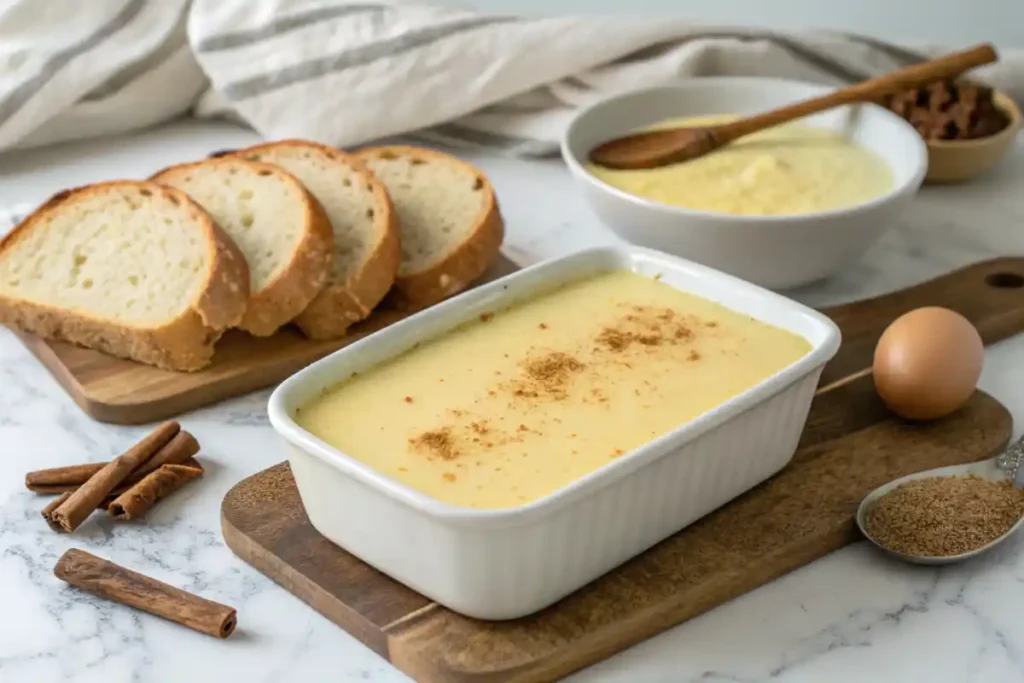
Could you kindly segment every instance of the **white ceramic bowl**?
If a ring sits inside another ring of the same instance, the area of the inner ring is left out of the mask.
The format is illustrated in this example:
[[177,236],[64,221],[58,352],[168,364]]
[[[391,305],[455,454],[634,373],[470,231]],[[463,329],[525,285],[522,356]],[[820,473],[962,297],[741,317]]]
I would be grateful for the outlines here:
[[724,114],[751,114],[826,93],[831,89],[814,84],[765,78],[696,78],[677,85],[621,93],[581,111],[570,124],[562,144],[562,155],[588,201],[601,220],[626,241],[688,258],[772,289],[786,289],[829,277],[861,256],[896,221],[922,183],[928,164],[927,150],[920,136],[906,121],[876,104],[845,107],[807,118],[804,124],[844,131],[852,141],[881,155],[894,173],[894,188],[887,195],[849,207],[802,215],[757,217],[728,215],[671,206],[632,195],[600,181],[584,169],[590,150],[601,143],[640,127],[676,117]]
[[[283,439],[298,490],[311,523],[322,535],[381,571],[452,610],[482,619],[511,619],[542,609],[758,484],[785,466],[795,451],[822,368],[839,347],[839,331],[827,317],[785,298],[695,263],[636,247],[596,249],[535,265],[426,310],[332,354],[290,377],[273,392],[269,404],[270,423]],[[806,356],[731,400],[543,498],[513,509],[483,510],[458,507],[438,501],[380,473],[310,434],[293,421],[295,410],[331,386],[478,317],[572,281],[612,269],[627,269],[652,276],[661,273],[661,281],[803,336],[813,347]]]

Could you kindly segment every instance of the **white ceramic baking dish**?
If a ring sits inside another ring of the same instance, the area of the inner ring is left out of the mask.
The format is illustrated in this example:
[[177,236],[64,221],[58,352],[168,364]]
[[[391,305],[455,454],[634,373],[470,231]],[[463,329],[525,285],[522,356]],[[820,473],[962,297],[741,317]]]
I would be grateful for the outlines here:
[[[298,490],[312,524],[321,534],[374,567],[450,609],[480,619],[517,618],[546,607],[761,482],[785,466],[795,451],[821,371],[840,345],[839,331],[828,318],[796,302],[712,269],[654,251],[634,247],[589,250],[529,267],[417,314],[314,363],[283,382],[270,397],[270,423],[283,438]],[[508,510],[476,510],[449,505],[405,486],[325,443],[297,425],[292,418],[296,409],[329,387],[487,312],[498,310],[568,282],[617,268],[648,275],[660,274],[661,281],[805,337],[813,347],[807,355],[746,392],[542,499]]]

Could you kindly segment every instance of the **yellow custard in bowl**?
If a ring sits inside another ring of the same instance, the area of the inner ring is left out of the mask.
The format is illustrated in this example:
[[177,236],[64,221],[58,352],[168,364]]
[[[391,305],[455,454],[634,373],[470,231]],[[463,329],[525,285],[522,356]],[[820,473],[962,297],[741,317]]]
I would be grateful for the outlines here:
[[736,396],[805,356],[812,347],[804,338],[652,279],[626,271],[614,271],[568,285],[468,323],[336,385],[298,410],[294,421],[315,436],[382,473],[443,502],[471,508],[514,508],[549,494]]
[[[747,136],[719,150],[690,161],[654,169],[632,170],[609,169],[590,164],[586,170],[604,182],[628,193],[666,204],[697,210],[728,214],[761,216],[806,214],[851,206],[885,195],[894,188],[894,174],[886,162],[874,152],[856,145],[837,131],[794,123],[779,126]],[[734,120],[736,116],[706,116],[668,120],[647,129],[710,125]]]

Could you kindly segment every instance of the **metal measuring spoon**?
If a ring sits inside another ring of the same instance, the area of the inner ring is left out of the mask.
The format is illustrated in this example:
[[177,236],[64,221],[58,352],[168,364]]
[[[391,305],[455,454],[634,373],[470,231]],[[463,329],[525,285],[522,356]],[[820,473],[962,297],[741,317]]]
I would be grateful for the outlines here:
[[1024,522],[1024,515],[1007,532],[983,546],[961,554],[946,556],[930,556],[908,555],[888,548],[879,543],[867,532],[865,521],[867,511],[877,499],[904,483],[917,479],[946,476],[959,476],[972,475],[992,481],[1000,481],[1012,479],[1015,488],[1024,488],[1024,467],[1019,467],[1024,459],[1024,435],[1002,453],[994,458],[964,465],[958,465],[936,468],[908,475],[894,480],[876,489],[864,498],[857,511],[856,522],[863,536],[890,555],[908,562],[926,565],[940,565],[963,561],[981,554],[993,548],[1011,536]]

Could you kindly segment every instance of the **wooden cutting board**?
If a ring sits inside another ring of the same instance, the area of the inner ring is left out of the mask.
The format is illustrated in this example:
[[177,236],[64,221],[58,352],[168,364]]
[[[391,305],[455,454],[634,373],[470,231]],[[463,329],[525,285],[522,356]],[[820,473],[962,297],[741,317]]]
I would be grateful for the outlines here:
[[[88,414],[99,421],[120,424],[139,424],[168,418],[216,402],[274,385],[316,360],[410,315],[388,306],[386,302],[366,320],[354,326],[344,338],[327,341],[310,341],[294,327],[287,326],[268,338],[256,338],[238,330],[229,331],[218,343],[213,363],[206,369],[193,373],[173,372],[114,357],[67,343],[53,342],[29,335],[18,335],[27,348],[39,359],[76,403]],[[477,285],[513,272],[518,267],[502,255]]]
[[387,577],[323,538],[308,522],[287,464],[283,463],[245,479],[228,492],[222,504],[222,529],[227,544],[235,553],[420,682],[546,682],[597,661],[742,594],[856,540],[854,514],[860,499],[874,488],[898,476],[933,467],[985,459],[1003,448],[1011,435],[1012,421],[1007,410],[990,396],[978,391],[964,409],[947,419],[929,424],[909,424],[893,418],[882,406],[864,369],[869,367],[876,339],[894,316],[921,305],[942,305],[961,311],[974,321],[988,344],[1024,330],[1024,259],[1002,259],[977,265],[902,292],[827,310],[844,332],[844,346],[828,367],[794,460],[777,476],[538,614],[508,622],[484,622],[457,615]]

